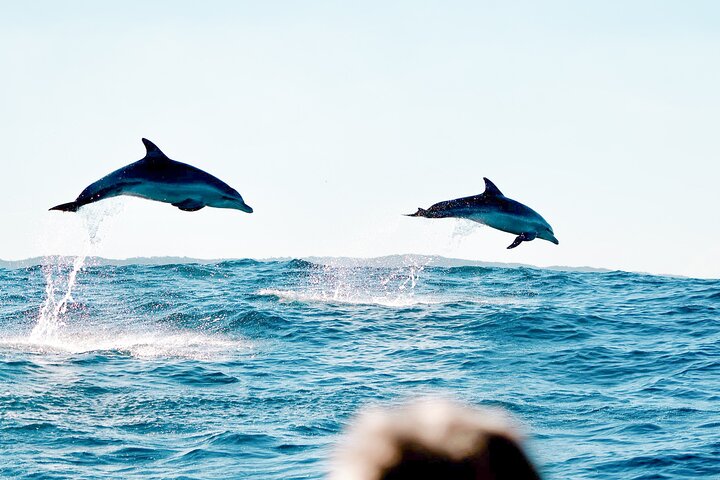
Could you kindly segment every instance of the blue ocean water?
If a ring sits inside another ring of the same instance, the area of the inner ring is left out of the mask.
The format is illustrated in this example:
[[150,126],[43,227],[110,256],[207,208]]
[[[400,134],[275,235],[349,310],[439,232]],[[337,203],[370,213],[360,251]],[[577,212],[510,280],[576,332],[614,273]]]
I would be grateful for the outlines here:
[[440,267],[408,260],[404,266],[363,265],[325,266],[299,260],[262,262],[247,260],[205,264],[87,266],[80,257],[75,263],[0,270],[0,476],[10,478],[248,478],[267,479],[324,478],[334,443],[359,407],[433,394],[451,395],[463,401],[508,409],[522,423],[528,436],[528,450],[546,479],[627,479],[720,478],[720,281],[665,277],[619,272],[571,272],[526,268]]

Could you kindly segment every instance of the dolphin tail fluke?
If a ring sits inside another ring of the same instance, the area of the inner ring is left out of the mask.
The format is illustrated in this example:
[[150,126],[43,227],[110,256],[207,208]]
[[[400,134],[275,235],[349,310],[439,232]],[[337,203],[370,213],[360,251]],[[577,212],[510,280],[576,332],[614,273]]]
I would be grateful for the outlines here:
[[427,210],[420,208],[418,208],[417,212],[416,212],[412,214],[405,214],[405,216],[416,217],[425,217],[427,213]]
[[71,212],[77,212],[81,205],[78,202],[74,201],[72,202],[66,203],[55,206],[49,209],[50,210],[55,210]]

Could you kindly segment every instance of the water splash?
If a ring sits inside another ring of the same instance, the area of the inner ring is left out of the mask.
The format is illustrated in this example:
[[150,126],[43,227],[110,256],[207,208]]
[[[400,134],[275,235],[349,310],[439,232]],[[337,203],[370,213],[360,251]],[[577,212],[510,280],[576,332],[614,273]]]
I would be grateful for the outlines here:
[[86,230],[89,247],[94,247],[102,242],[110,224],[110,220],[115,218],[125,209],[126,203],[123,199],[116,198],[104,200],[101,203],[88,205],[82,208],[78,213],[81,217]]
[[474,233],[478,231],[484,227],[484,225],[474,221],[462,219],[458,219],[455,224],[454,229],[451,235],[451,239],[452,243],[456,246],[461,243]]
[[[43,266],[46,284],[45,289],[45,300],[40,308],[38,320],[30,335],[31,339],[37,341],[52,338],[57,335],[58,331],[65,325],[64,316],[67,311],[68,303],[72,301],[72,290],[76,283],[77,275],[85,263],[86,255],[82,255],[75,258],[72,264],[72,268],[65,279],[62,273],[62,265],[47,264]],[[60,297],[56,297],[56,290],[65,291]]]
[[416,290],[421,274],[427,263],[412,261],[403,266],[387,267],[369,266],[359,259],[355,265],[323,265],[315,270],[294,289],[262,289],[256,292],[260,295],[273,296],[282,301],[316,302],[365,305],[378,305],[392,307],[404,307],[421,304],[439,303],[436,299],[416,296]]
[[116,201],[105,201],[99,205],[94,204],[83,208],[77,214],[82,221],[87,236],[83,246],[83,253],[75,257],[69,265],[67,257],[55,256],[47,256],[42,268],[45,278],[45,298],[40,308],[37,321],[30,334],[30,340],[36,342],[47,342],[56,337],[58,333],[66,324],[65,315],[68,309],[68,305],[73,302],[72,292],[77,282],[77,276],[85,264],[87,257],[92,254],[100,243],[103,237],[101,228],[107,224],[106,220],[115,216],[124,208],[124,202]]

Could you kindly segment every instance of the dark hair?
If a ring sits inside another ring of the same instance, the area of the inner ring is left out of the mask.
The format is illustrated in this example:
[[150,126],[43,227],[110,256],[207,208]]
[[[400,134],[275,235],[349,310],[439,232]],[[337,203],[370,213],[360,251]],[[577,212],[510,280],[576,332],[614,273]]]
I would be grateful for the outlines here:
[[419,479],[496,480],[538,480],[540,476],[519,445],[520,437],[505,414],[496,411],[472,408],[447,401],[426,400],[395,408],[369,410],[361,414],[349,429],[339,450],[331,480],[415,480]]

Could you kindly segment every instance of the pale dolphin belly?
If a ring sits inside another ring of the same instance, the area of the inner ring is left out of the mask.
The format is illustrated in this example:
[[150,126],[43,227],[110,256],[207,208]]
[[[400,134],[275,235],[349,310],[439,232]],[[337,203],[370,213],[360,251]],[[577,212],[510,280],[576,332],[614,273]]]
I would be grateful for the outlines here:
[[516,215],[499,212],[484,212],[467,215],[465,218],[491,227],[508,233],[519,234],[526,232],[535,231],[537,227],[524,219]]
[[123,188],[123,194],[153,200],[170,203],[178,203],[190,199],[205,204],[209,204],[221,198],[222,194],[216,189],[206,184],[198,183],[193,183],[182,185],[159,182],[149,182],[145,181],[137,184],[132,184]]

